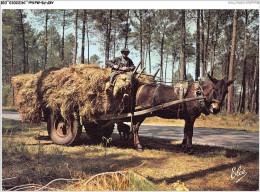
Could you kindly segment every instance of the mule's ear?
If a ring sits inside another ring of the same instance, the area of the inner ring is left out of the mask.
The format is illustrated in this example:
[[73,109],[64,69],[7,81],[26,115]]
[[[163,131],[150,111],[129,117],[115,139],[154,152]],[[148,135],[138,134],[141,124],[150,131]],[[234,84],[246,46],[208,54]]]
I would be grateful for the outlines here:
[[217,82],[219,81],[208,73],[208,76],[211,81],[215,84],[219,83]]
[[236,79],[232,80],[231,80],[227,82],[227,86],[230,86]]

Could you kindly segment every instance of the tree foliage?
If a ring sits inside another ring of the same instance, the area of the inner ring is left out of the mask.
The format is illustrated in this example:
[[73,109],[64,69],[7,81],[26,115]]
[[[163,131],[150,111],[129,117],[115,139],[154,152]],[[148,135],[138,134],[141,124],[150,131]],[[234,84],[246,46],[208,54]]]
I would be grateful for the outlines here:
[[[2,76],[4,85],[8,85],[12,76],[24,73],[34,73],[52,67],[63,67],[82,62],[89,63],[95,63],[105,66],[104,62],[118,55],[120,50],[125,47],[129,48],[131,52],[130,57],[135,57],[142,61],[142,67],[146,67],[146,71],[153,73],[157,68],[161,68],[160,78],[173,84],[180,79],[198,80],[207,81],[206,73],[210,73],[219,79],[227,80],[231,70],[235,80],[233,98],[234,109],[241,111],[249,110],[258,112],[259,72],[259,10],[237,10],[237,23],[235,51],[232,53],[233,20],[234,10],[151,10],[147,9],[139,10],[114,10],[104,9],[102,10],[3,10],[2,41]],[[230,69],[230,61],[233,57],[233,68]]]

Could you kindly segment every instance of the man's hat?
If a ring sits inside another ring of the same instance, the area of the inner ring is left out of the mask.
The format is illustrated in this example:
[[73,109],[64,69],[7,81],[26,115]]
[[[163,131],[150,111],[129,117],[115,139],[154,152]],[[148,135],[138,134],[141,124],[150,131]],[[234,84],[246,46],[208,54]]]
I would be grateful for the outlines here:
[[129,49],[125,48],[124,47],[121,51],[121,53],[126,52],[130,53]]

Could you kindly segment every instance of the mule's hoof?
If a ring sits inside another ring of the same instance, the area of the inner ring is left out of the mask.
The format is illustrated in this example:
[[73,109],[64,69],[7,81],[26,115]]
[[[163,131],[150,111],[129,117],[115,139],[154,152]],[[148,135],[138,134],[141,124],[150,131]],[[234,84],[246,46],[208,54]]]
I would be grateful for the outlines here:
[[143,150],[142,146],[139,144],[140,145],[136,145],[135,148],[138,152],[142,152]]

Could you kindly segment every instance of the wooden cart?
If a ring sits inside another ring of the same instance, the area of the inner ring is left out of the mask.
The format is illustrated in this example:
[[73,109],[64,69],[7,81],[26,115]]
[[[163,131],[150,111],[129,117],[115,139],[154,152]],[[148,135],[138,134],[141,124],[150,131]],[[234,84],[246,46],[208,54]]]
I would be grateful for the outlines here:
[[115,123],[120,122],[131,122],[132,119],[139,116],[152,116],[153,113],[157,111],[162,110],[169,107],[183,103],[198,100],[202,100],[206,97],[198,97],[194,98],[190,98],[173,101],[156,106],[142,110],[138,110],[138,105],[133,113],[111,114],[105,114],[98,116],[96,121],[92,122],[84,123],[76,112],[73,115],[72,113],[69,121],[64,121],[62,116],[56,117],[51,113],[48,118],[47,125],[48,133],[54,143],[64,145],[72,145],[76,143],[79,139],[82,132],[82,128],[84,127],[88,136],[93,140],[99,142],[101,141],[103,137],[109,138],[113,132]]

